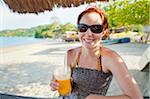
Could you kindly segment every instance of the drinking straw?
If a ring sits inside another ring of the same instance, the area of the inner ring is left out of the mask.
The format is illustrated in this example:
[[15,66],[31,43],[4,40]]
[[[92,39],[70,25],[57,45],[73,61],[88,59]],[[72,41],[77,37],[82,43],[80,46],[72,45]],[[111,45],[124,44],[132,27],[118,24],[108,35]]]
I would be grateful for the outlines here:
[[67,53],[66,51],[64,58],[64,72],[67,73]]

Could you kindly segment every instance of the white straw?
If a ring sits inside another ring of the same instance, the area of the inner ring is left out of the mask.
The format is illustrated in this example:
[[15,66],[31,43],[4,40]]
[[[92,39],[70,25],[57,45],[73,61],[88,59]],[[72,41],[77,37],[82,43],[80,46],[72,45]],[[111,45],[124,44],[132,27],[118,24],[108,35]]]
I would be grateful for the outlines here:
[[67,53],[66,51],[64,58],[64,71],[66,74],[67,70]]

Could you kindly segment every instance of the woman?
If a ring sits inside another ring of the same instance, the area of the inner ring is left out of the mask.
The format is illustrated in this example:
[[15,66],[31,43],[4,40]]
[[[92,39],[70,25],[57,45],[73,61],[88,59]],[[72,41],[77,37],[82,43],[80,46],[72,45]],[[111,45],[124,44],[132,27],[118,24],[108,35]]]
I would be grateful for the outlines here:
[[[68,65],[71,66],[72,72],[72,91],[70,95],[67,97],[70,99],[142,99],[142,96],[136,82],[129,73],[125,64],[120,56],[114,51],[110,49],[106,48],[101,45],[101,41],[104,37],[108,36],[108,22],[106,17],[103,11],[97,8],[93,7],[91,7],[82,12],[78,17],[77,25],[78,29],[78,34],[80,41],[82,44],[82,46],[68,50]],[[112,76],[116,76],[115,77],[122,90],[124,94],[123,95],[115,96],[105,96],[107,92],[109,86],[112,79]],[[51,81],[51,86],[53,90],[57,90],[59,88],[59,84],[53,79],[52,83]]]

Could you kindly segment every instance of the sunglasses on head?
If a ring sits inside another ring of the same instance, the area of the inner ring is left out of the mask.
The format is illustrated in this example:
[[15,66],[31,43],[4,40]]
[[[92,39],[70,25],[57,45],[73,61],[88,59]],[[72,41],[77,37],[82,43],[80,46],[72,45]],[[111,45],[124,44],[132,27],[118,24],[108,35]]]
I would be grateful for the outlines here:
[[100,25],[91,25],[91,26],[84,24],[78,24],[77,27],[79,32],[86,32],[88,29],[89,27],[90,29],[93,33],[100,34],[103,30],[103,26],[99,24]]

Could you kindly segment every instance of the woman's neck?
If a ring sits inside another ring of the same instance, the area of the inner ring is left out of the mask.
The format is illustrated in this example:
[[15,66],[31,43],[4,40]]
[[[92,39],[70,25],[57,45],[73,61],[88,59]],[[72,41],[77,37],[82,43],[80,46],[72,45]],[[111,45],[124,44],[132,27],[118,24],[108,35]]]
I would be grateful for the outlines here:
[[82,47],[82,55],[86,56],[95,57],[96,57],[95,52],[94,54],[93,50],[88,49],[84,47]]

